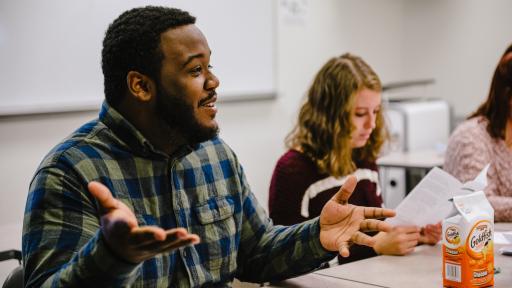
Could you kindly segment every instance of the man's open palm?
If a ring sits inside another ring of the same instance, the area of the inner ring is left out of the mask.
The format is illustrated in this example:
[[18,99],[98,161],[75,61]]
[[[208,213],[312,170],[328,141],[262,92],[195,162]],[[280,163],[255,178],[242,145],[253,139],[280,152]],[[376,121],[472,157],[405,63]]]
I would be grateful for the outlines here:
[[377,218],[392,217],[396,214],[393,210],[380,208],[356,206],[348,203],[348,200],[354,189],[357,183],[355,176],[349,176],[344,184],[340,189],[324,206],[320,215],[320,242],[325,249],[331,251],[338,251],[344,257],[349,257],[349,252],[348,248],[352,243],[373,247],[375,239],[363,233],[367,231],[389,231],[391,226]]
[[155,226],[146,226],[140,227],[133,212],[122,202],[114,198],[108,188],[99,182],[90,182],[88,186],[89,191],[98,201],[102,209],[101,222],[101,230],[109,248],[119,257],[131,263],[138,263],[151,258],[159,254],[169,252],[184,246],[198,243],[200,240],[196,234],[190,234],[183,228],[178,228],[166,230]]

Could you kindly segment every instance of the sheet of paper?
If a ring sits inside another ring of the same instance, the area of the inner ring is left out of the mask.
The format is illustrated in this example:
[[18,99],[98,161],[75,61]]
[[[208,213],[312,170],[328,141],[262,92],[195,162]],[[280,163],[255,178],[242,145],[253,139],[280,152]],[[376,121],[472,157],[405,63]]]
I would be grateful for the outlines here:
[[512,231],[507,231],[509,232],[502,232],[503,235],[507,241],[511,244],[512,244]]
[[502,244],[506,245],[508,244],[512,244],[512,231],[510,232],[495,232],[494,235],[494,244]]
[[455,196],[467,194],[472,192],[476,189],[482,189],[486,186],[487,165],[475,179],[465,184],[463,184],[454,177],[440,168],[435,167],[430,171],[395,209],[397,215],[392,218],[388,218],[386,221],[393,225],[416,225],[422,227],[428,224],[435,224],[439,222],[450,215],[454,209],[450,199]]

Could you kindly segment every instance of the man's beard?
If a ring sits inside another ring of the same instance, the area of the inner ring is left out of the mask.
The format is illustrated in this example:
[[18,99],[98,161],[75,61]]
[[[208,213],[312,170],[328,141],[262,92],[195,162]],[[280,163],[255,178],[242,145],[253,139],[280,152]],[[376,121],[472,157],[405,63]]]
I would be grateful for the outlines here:
[[174,129],[185,138],[188,144],[192,145],[212,139],[218,134],[218,126],[212,128],[201,125],[194,114],[194,107],[186,101],[183,97],[167,93],[159,83],[156,97],[157,105],[157,112],[162,119],[168,124],[170,128]]

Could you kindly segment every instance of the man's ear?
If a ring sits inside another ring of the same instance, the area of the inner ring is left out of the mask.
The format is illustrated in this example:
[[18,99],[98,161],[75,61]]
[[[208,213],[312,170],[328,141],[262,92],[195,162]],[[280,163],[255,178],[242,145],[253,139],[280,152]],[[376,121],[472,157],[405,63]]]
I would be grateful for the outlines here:
[[156,89],[155,82],[149,77],[141,73],[134,71],[129,71],[127,75],[127,85],[129,93],[139,101],[147,102],[153,99],[156,93]]

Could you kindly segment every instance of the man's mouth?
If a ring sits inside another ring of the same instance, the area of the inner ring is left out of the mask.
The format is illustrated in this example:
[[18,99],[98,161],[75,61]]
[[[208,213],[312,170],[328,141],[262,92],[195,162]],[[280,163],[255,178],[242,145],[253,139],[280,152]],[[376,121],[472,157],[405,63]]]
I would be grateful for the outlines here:
[[209,96],[203,99],[199,102],[199,106],[204,107],[212,108],[215,107],[215,103],[217,99],[216,93],[214,92],[213,92],[209,94]]

